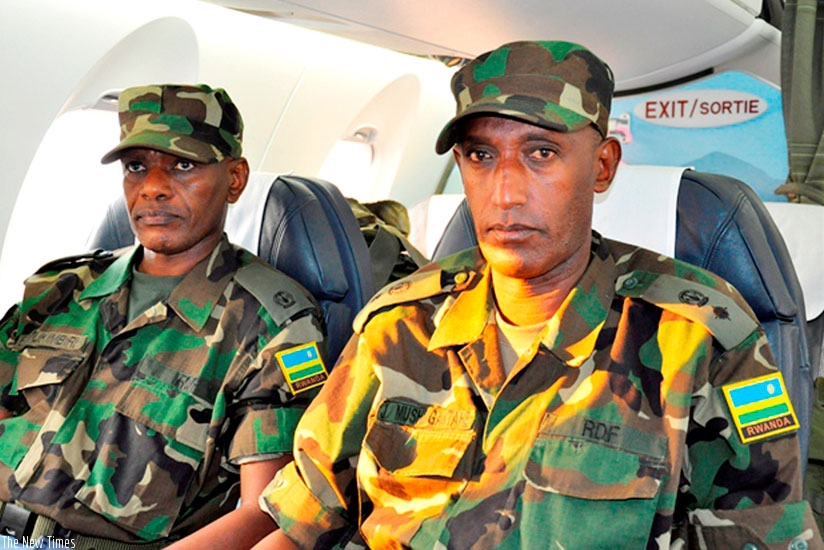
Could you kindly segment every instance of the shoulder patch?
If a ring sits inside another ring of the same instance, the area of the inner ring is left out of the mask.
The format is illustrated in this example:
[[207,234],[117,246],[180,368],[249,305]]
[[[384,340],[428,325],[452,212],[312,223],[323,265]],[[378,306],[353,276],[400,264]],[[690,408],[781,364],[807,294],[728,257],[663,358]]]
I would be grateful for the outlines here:
[[280,351],[275,354],[277,362],[291,391],[295,395],[323,384],[328,377],[328,373],[324,364],[316,342],[312,342]]
[[621,276],[616,282],[616,293],[623,296],[641,299],[705,326],[721,345],[726,349],[734,348],[750,335],[759,326],[750,313],[738,305],[729,295],[699,283],[671,275],[636,270]]
[[316,307],[303,290],[294,280],[285,274],[270,267],[266,264],[254,262],[240,268],[235,275],[236,282],[254,296],[279,326],[284,324],[299,313]]
[[746,444],[777,435],[799,430],[799,423],[789,398],[781,373],[777,372],[763,376],[723,386],[722,390],[741,441]]

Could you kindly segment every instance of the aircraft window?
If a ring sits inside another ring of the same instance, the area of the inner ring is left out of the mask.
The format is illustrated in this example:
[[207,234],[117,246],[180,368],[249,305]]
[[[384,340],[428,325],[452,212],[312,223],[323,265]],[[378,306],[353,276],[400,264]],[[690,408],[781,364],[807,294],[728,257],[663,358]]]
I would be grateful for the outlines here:
[[109,203],[122,193],[120,167],[119,163],[102,166],[99,158],[118,141],[117,113],[111,110],[83,109],[70,111],[61,115],[52,123],[32,161],[16,201],[0,259],[0,307],[3,311],[21,297],[23,280],[46,262],[62,256],[84,252],[89,235],[98,224]]
[[373,188],[377,156],[374,144],[376,130],[372,128],[361,128],[350,137],[338,141],[333,147],[318,172],[318,177],[333,183],[339,188],[344,196],[366,201],[371,200],[369,194]]

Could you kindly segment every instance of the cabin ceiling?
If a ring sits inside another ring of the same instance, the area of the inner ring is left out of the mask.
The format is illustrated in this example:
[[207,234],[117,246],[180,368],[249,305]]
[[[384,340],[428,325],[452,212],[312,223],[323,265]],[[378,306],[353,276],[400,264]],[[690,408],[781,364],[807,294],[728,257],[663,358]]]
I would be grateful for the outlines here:
[[745,45],[749,29],[760,12],[762,0],[372,0],[207,0],[218,5],[415,55],[468,58],[513,40],[530,39],[565,39],[585,44],[605,59],[615,72],[619,91],[640,88],[686,77],[710,68],[720,56],[732,56],[736,47]]

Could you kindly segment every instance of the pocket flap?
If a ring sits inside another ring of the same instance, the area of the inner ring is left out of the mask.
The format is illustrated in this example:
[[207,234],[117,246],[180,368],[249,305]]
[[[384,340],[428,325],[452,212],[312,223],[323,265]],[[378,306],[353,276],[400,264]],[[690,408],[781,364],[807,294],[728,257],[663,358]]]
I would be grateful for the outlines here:
[[540,490],[584,499],[601,500],[646,499],[653,498],[659,491],[663,479],[668,473],[666,456],[667,437],[659,434],[646,433],[624,426],[582,417],[559,419],[548,414],[542,425],[526,465],[524,475],[529,483]]
[[17,388],[21,390],[55,384],[60,384],[84,361],[84,355],[57,349],[45,348],[24,348],[20,355],[17,370]]
[[473,408],[447,407],[431,404],[426,405],[404,400],[387,399],[378,408],[375,420],[365,438],[365,446],[382,468],[399,475],[412,476],[431,476],[461,479],[468,479],[474,454],[474,444],[476,440],[477,411]]
[[149,374],[140,368],[115,408],[117,412],[155,430],[173,440],[184,444],[200,452],[205,451],[212,414],[212,406],[207,400],[181,388],[179,384],[171,384],[162,373]]

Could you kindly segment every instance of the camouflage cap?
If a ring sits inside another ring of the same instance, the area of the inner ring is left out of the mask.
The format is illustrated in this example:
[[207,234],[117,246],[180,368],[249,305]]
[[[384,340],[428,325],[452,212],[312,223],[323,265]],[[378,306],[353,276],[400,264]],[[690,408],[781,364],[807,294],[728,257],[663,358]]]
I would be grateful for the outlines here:
[[125,149],[140,147],[161,151],[194,161],[208,163],[218,162],[226,158],[240,158],[242,151],[241,145],[243,126],[241,115],[225,90],[221,88],[213,89],[206,85],[180,85],[167,84],[135,87],[124,90],[119,96],[119,118],[121,126],[121,142],[101,159],[104,164],[118,160]]
[[481,55],[460,69],[452,78],[452,90],[457,102],[457,115],[449,121],[441,132],[436,143],[436,153],[442,154],[449,150],[458,138],[458,122],[468,117],[488,114],[516,119],[553,130],[574,131],[592,124],[604,137],[607,131],[614,81],[612,71],[604,62],[583,46],[569,42],[551,41],[521,41],[507,44]]

